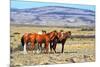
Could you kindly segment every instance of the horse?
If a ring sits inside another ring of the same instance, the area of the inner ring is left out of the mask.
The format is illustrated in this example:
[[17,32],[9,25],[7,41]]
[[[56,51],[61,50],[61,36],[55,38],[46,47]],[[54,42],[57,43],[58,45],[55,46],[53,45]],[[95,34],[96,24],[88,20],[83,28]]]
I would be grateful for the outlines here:
[[48,35],[46,34],[38,34],[36,38],[36,40],[38,44],[38,49],[41,50],[42,53],[42,44],[45,43],[45,47],[44,47],[47,53],[48,51],[49,39]]
[[[55,43],[55,42],[57,39],[57,31],[55,30],[52,32],[51,32],[48,34],[50,38],[50,52],[52,52],[52,48]],[[54,47],[53,50],[55,51]]]
[[66,41],[66,39],[71,37],[71,31],[70,31],[63,33],[59,32],[58,31],[57,36],[53,41],[53,47],[52,45],[51,50],[53,48],[56,54],[56,49],[57,43],[61,43],[62,45],[62,51],[61,51],[63,54],[64,50],[64,45]]
[[25,33],[21,38],[22,47],[23,47],[24,54],[27,54],[27,50],[26,49],[28,45],[29,41],[31,44],[31,49],[33,49],[34,51],[35,46],[37,33]]
[[39,48],[37,48],[41,50],[41,52],[42,52],[41,48],[42,50],[42,43],[45,43],[45,47],[44,48],[46,53],[48,53],[48,49],[49,43],[51,43],[53,39],[54,39],[56,35],[56,31],[53,31],[49,33],[46,33],[46,31],[43,31],[43,34],[38,34],[36,38],[36,40],[38,44]]

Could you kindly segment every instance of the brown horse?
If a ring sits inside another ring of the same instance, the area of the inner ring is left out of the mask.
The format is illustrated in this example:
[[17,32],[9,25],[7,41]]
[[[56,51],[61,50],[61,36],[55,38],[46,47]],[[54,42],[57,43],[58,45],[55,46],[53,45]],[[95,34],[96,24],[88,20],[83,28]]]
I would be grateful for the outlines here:
[[55,40],[53,39],[57,36],[57,32],[55,31],[49,32],[51,33],[45,33],[47,32],[43,31],[43,34],[41,34],[37,35],[36,40],[38,44],[41,51],[43,50],[41,50],[42,46],[42,43],[45,43],[45,47],[44,48],[46,52],[47,54],[48,52],[48,47],[50,42],[51,44],[52,40]]
[[26,33],[22,36],[21,41],[24,53],[25,55],[27,52],[27,50],[26,49],[29,42],[31,43],[31,49],[34,49],[35,47],[36,39],[37,33]]
[[53,31],[49,33],[48,33],[50,41],[50,51],[52,52],[53,41],[56,40],[57,35],[57,31],[55,30]]
[[47,53],[48,51],[49,39],[48,35],[46,34],[38,34],[36,38],[36,40],[38,44],[38,49],[41,50],[42,53],[42,44],[45,43],[45,47],[44,47]]
[[71,31],[69,31],[64,33],[58,32],[57,36],[53,41],[53,47],[52,45],[51,50],[53,48],[56,54],[56,49],[57,43],[61,43],[62,45],[62,52],[61,50],[62,54],[64,50],[64,45],[66,41],[67,38],[71,37]]

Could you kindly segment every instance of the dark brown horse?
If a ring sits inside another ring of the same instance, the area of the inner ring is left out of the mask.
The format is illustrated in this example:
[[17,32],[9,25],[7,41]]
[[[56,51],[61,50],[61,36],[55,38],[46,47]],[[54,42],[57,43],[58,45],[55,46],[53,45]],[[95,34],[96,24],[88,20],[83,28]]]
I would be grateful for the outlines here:
[[71,37],[71,31],[69,31],[64,33],[58,32],[57,36],[53,41],[53,46],[51,46],[51,50],[53,48],[56,54],[56,49],[57,43],[61,43],[62,45],[62,51],[61,51],[63,54],[64,50],[64,45],[66,41],[67,38]]
[[49,40],[50,46],[50,50],[52,53],[52,48],[54,43],[52,43],[56,40],[57,36],[57,31],[55,30],[49,33],[48,34],[49,38],[50,42]]

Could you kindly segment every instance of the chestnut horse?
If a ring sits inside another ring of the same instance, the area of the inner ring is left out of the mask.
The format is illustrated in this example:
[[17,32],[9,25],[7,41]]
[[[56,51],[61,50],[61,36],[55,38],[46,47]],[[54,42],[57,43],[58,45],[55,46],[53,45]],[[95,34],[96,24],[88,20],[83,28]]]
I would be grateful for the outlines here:
[[48,47],[50,42],[51,44],[52,40],[55,40],[53,39],[57,36],[57,32],[55,31],[53,31],[49,33],[44,33],[45,31],[42,33],[44,34],[38,34],[36,38],[37,43],[38,43],[39,48],[37,49],[40,49],[42,52],[42,43],[45,43],[45,47],[44,48],[46,53],[48,53]]
[[26,49],[29,42],[31,43],[31,49],[35,50],[34,49],[36,41],[36,39],[37,33],[26,33],[22,36],[21,41],[24,53],[25,55],[27,52],[27,50]]
[[42,53],[42,44],[45,43],[45,47],[44,47],[46,52],[48,52],[49,39],[49,36],[46,34],[38,34],[36,38],[36,40],[38,44],[38,49],[41,50]]
[[56,54],[56,49],[57,43],[61,43],[62,45],[62,52],[61,50],[62,54],[64,50],[64,45],[66,41],[67,38],[71,37],[71,31],[69,31],[64,33],[58,32],[57,36],[53,41],[53,47],[52,45],[51,50],[53,48]]

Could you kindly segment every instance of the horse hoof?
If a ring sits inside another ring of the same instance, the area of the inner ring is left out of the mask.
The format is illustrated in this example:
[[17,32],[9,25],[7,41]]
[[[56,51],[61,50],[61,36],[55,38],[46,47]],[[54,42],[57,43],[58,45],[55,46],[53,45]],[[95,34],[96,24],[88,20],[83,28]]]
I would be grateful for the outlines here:
[[23,54],[27,54],[27,52],[23,52]]
[[37,50],[36,53],[38,54],[42,51]]
[[61,53],[64,54],[64,52]]
[[32,52],[35,53],[35,51]]

